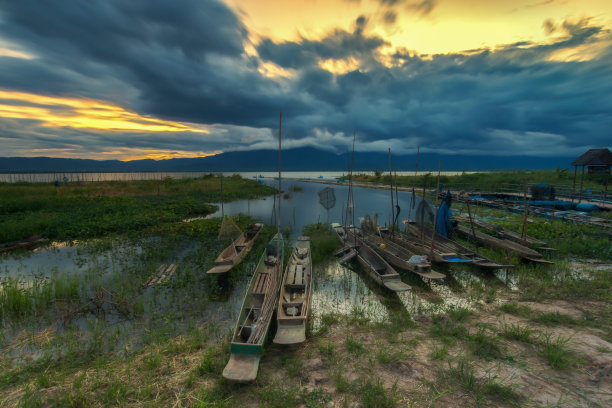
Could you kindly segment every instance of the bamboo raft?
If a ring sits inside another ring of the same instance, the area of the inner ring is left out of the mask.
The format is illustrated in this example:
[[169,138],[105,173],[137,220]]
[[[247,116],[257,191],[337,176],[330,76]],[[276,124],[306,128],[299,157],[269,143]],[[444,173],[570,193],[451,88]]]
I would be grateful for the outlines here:
[[279,303],[277,309],[277,330],[273,342],[277,344],[297,344],[306,340],[306,323],[309,315],[312,291],[312,263],[309,238],[301,236],[297,240],[285,272],[280,289]]
[[209,274],[215,274],[226,273],[233,267],[241,262],[251,249],[264,224],[256,223],[248,226],[246,230],[241,233],[240,236],[221,252],[214,262],[214,266],[205,273]]
[[416,255],[404,247],[390,240],[374,234],[369,234],[364,236],[364,241],[377,251],[393,266],[402,269],[410,271],[424,278],[433,279],[443,279],[447,276],[431,269],[431,263],[427,260],[418,258],[427,258]]
[[451,240],[436,233],[434,236],[434,241],[432,246],[432,230],[428,227],[419,228],[415,223],[404,219],[403,223],[412,236],[411,238],[401,234],[394,234],[400,237],[408,246],[418,244],[416,247],[421,249],[425,248],[433,254],[433,261],[442,263],[453,262],[469,262],[482,268],[493,269],[503,269],[515,267],[512,265],[505,265],[499,264]]
[[147,280],[143,285],[144,286],[149,287],[157,285],[168,282],[172,277],[176,271],[178,265],[174,264],[165,265],[167,264],[161,264],[156,270]]
[[355,227],[346,228],[337,223],[332,223],[332,227],[336,233],[340,241],[345,245],[336,255],[343,255],[339,262],[344,263],[353,258],[357,258],[358,262],[366,271],[370,277],[382,286],[394,292],[398,292],[410,290],[410,286],[401,281],[401,277],[397,271],[381,256],[367,245],[358,235]]
[[[266,247],[261,256],[254,274],[247,289],[238,319],[232,337],[230,348],[230,358],[223,371],[223,377],[228,380],[238,382],[249,382],[256,379],[264,343],[268,333],[273,313],[277,306],[279,293],[279,286],[282,279],[283,249],[283,240],[282,235],[276,234]],[[277,243],[280,252],[277,254]]]

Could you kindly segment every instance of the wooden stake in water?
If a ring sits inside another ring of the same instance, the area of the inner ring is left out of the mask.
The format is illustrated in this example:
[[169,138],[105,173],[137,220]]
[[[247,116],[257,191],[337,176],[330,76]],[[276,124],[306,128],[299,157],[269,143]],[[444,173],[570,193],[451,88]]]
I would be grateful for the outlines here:
[[391,161],[391,155],[390,148],[388,149],[389,159],[389,164],[390,184],[391,204],[391,215],[392,225],[391,230],[393,234],[394,226],[394,205],[393,184],[392,168]]
[[525,179],[524,184],[524,217],[522,231],[521,238],[524,242],[526,239],[526,230],[527,210],[527,183]]
[[433,259],[433,254],[435,239],[436,231],[436,227],[438,208],[438,199],[439,191],[438,193],[439,188],[440,180],[441,160],[439,160],[439,165],[437,181],[437,186],[435,195],[436,197],[434,209],[435,210],[434,217],[432,237],[431,240],[430,259]]

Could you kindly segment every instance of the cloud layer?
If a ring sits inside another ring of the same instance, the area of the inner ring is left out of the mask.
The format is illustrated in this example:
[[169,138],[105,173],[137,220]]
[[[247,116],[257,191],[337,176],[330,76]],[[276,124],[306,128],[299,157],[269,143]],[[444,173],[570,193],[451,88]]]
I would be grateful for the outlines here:
[[[141,132],[50,125],[35,117],[23,119],[4,112],[0,118],[0,143],[5,155],[27,155],[23,152],[47,149],[83,157],[111,152],[149,151],[208,152],[273,147],[279,111],[283,111],[286,147],[311,146],[343,152],[356,129],[359,150],[385,151],[389,146],[397,153],[415,152],[417,144],[429,151],[492,155],[577,155],[587,148],[609,145],[612,122],[612,42],[609,30],[586,19],[571,21],[544,20],[542,29],[551,35],[549,44],[536,44],[525,41],[496,48],[436,55],[419,55],[408,48],[396,48],[368,29],[372,23],[366,14],[355,21],[351,30],[336,29],[317,39],[303,37],[293,42],[261,38],[255,44],[238,15],[218,0],[184,0],[169,2],[162,0],[90,0],[84,3],[82,2],[0,1],[0,36],[30,57],[0,56],[0,89],[59,98],[84,98],[105,101],[146,118],[201,124],[207,133],[178,131]],[[436,1],[379,1],[392,25],[397,11],[407,9],[426,15],[436,7]],[[6,112],[24,107],[25,103],[4,97],[0,101]],[[270,66],[285,74],[270,75]]]

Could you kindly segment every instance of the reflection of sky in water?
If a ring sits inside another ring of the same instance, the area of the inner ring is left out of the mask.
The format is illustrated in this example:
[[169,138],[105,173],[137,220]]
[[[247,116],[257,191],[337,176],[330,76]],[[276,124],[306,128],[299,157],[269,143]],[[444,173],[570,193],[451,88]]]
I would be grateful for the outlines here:
[[[282,189],[285,194],[289,194],[289,198],[282,198],[281,205],[281,227],[291,227],[293,237],[298,236],[306,225],[320,222],[325,223],[342,222],[348,191],[348,186],[329,185],[288,180],[282,180]],[[391,218],[390,190],[354,187],[355,213],[355,224],[359,226],[359,219],[367,214],[371,216],[378,214],[379,225],[388,223]],[[241,213],[250,215],[265,223],[274,223],[273,209],[276,199],[270,196],[264,199],[242,200],[224,203],[223,210],[225,214],[233,215]],[[398,194],[401,209],[400,220],[409,216],[414,216],[420,197],[416,196],[415,203],[415,209],[410,209],[411,192],[400,192]],[[333,188],[336,199],[336,205],[328,211],[320,204],[318,192],[327,187]],[[220,202],[215,204],[219,206],[218,211],[209,217],[220,217],[222,213]],[[276,180],[266,180],[266,184],[277,187]],[[299,187],[303,191],[291,191],[293,187]]]
[[315,330],[319,325],[319,319],[323,313],[332,313],[349,316],[361,312],[368,320],[380,322],[388,316],[388,312],[381,302],[380,296],[369,289],[359,275],[351,270],[334,262],[326,265],[316,266],[311,307],[316,317],[313,323]]

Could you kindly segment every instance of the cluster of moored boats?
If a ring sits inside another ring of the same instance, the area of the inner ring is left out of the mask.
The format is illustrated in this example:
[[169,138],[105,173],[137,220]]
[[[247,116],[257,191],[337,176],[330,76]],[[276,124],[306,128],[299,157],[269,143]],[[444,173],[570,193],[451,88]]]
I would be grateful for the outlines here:
[[[297,344],[306,340],[306,323],[309,313],[312,288],[312,259],[310,249],[310,241],[308,237],[299,237],[294,246],[286,267],[284,269],[284,244],[282,234],[277,233],[266,246],[259,260],[246,292],[230,344],[230,359],[223,371],[223,378],[238,382],[247,382],[255,380],[264,343],[268,334],[274,313],[276,312],[277,328],[273,342],[279,344]],[[249,251],[262,228],[263,224],[252,224],[240,236],[218,256],[208,274],[218,274],[225,273],[240,262]]]
[[[277,233],[265,247],[247,289],[230,344],[230,359],[222,373],[226,379],[238,382],[247,382],[255,380],[263,347],[275,312],[277,329],[273,339],[273,343],[286,345],[304,342],[312,292],[312,261],[309,237],[299,237],[294,245],[286,267],[283,269],[284,247],[282,234]],[[445,275],[432,269],[432,264],[465,263],[488,269],[506,269],[514,265],[497,263],[453,241],[434,232],[430,227],[405,220],[406,233],[378,226],[366,217],[361,228],[332,223],[331,228],[343,245],[336,254],[341,264],[355,259],[373,280],[390,291],[399,292],[410,290],[410,286],[403,282],[400,275],[395,268],[413,273],[425,279],[444,279]],[[546,245],[542,241],[507,230],[479,220],[478,225],[485,229],[494,229],[501,239],[473,229],[461,227],[457,230],[485,246],[512,251],[528,261],[547,263],[533,247]],[[218,256],[208,274],[223,274],[239,263],[251,249],[264,224],[252,224]]]

